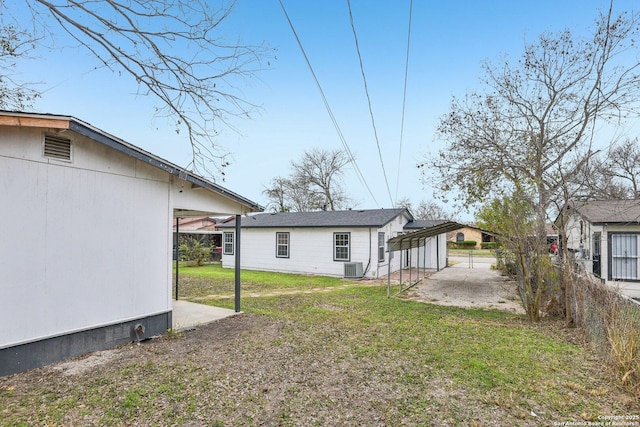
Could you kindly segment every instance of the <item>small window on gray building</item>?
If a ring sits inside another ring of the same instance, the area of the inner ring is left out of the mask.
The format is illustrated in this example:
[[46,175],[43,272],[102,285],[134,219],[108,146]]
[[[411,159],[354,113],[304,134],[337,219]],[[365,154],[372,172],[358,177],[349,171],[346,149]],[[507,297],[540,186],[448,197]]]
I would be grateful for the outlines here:
[[226,255],[233,255],[234,253],[234,233],[230,232],[223,232],[223,254]]
[[276,232],[276,258],[289,258],[289,242],[290,234],[287,232]]
[[46,134],[44,135],[43,152],[45,157],[52,158],[59,160],[71,161],[72,157],[71,144],[71,139],[61,137],[57,135]]
[[465,236],[464,233],[460,232],[456,234],[456,241],[459,242],[463,242],[465,240]]
[[334,233],[334,261],[350,261],[350,233]]

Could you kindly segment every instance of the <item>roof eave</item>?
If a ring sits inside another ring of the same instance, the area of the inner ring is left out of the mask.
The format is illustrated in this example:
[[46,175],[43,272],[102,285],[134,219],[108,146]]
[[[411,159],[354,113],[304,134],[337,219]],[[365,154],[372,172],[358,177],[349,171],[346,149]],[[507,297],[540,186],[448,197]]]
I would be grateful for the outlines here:
[[180,178],[196,186],[204,188],[229,198],[240,204],[249,212],[263,212],[265,208],[254,202],[175,165],[125,141],[96,128],[74,117],[47,113],[31,113],[15,111],[0,110],[0,125],[19,127],[29,127],[50,129],[63,131],[69,130],[93,140]]
[[249,212],[259,212],[264,210],[264,207],[235,193],[202,178],[165,160],[160,158],[137,147],[135,147],[118,138],[101,131],[86,123],[72,117],[69,122],[69,129],[77,133],[148,164],[199,187],[205,188],[234,200],[247,208]]

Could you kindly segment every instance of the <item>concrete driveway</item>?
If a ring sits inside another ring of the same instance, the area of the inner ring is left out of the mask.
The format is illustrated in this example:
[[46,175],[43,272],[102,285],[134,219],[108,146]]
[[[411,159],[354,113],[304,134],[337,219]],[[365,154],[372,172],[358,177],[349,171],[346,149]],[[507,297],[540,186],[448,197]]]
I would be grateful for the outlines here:
[[408,291],[408,296],[413,299],[434,304],[467,308],[477,308],[501,310],[521,314],[525,313],[517,293],[517,287],[515,282],[491,269],[491,265],[497,261],[492,257],[466,257],[450,257],[448,262],[451,266],[433,274]]

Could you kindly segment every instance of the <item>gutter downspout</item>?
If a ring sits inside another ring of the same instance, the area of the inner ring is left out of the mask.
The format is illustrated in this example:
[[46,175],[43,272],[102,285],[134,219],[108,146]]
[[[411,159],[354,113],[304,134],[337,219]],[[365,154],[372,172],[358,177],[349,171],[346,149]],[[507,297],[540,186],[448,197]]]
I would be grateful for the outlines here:
[[363,277],[365,277],[370,268],[371,264],[372,242],[372,235],[371,237],[372,228],[370,227],[368,228],[369,240],[369,258],[368,263],[366,267],[363,272]]

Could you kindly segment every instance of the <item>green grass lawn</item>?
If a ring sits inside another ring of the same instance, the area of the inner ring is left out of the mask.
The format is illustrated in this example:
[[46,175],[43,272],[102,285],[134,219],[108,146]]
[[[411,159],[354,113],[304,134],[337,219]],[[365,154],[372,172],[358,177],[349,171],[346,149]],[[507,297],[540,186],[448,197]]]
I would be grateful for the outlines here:
[[[331,425],[546,426],[599,421],[599,416],[619,416],[640,414],[639,402],[622,393],[613,382],[600,357],[581,345],[578,332],[553,319],[530,325],[522,316],[496,311],[466,310],[386,297],[386,287],[334,279],[271,273],[243,272],[242,310],[247,314],[220,321],[191,333],[159,339],[131,349],[138,356],[105,365],[77,378],[44,370],[0,380],[0,425],[80,425],[86,422],[96,425],[205,425],[228,426],[261,425]],[[203,293],[188,282],[209,281],[227,283],[234,273],[216,266],[183,269],[186,299],[232,308],[233,300],[216,298],[218,284]],[[285,289],[301,291],[273,296],[273,291]],[[263,294],[251,296],[245,286]]]
[[[228,297],[234,295],[235,277],[235,270],[221,267],[219,262],[198,267],[179,266],[179,294],[180,298],[195,300],[207,296]],[[250,270],[241,270],[242,293],[265,293],[279,291],[298,290],[302,291],[307,290],[340,286],[348,282],[343,279],[334,277],[276,273]]]
[[[360,287],[356,281],[348,289],[336,289],[330,292],[260,297],[247,296],[252,292],[268,294],[274,290],[295,289],[306,290],[339,286],[350,282],[336,278],[250,271],[242,271],[242,310],[292,322],[308,332],[293,339],[299,345],[309,345],[309,352],[316,345],[343,347],[344,343],[338,341],[348,337],[349,351],[384,364],[392,360],[412,366],[406,375],[416,381],[415,385],[426,384],[426,379],[443,375],[484,403],[512,409],[518,417],[527,418],[527,408],[536,413],[542,413],[569,420],[596,418],[610,407],[603,397],[609,392],[608,375],[589,351],[566,340],[579,340],[579,331],[565,329],[560,321],[547,320],[542,325],[532,325],[522,317],[497,311],[469,310],[443,307],[398,299],[387,299],[384,285],[377,287]],[[233,280],[233,270],[222,269],[217,266],[209,266],[202,269],[185,270],[193,278],[206,276],[216,280]],[[199,301],[233,309],[233,301],[213,299]],[[606,378],[602,384],[597,378]]]

